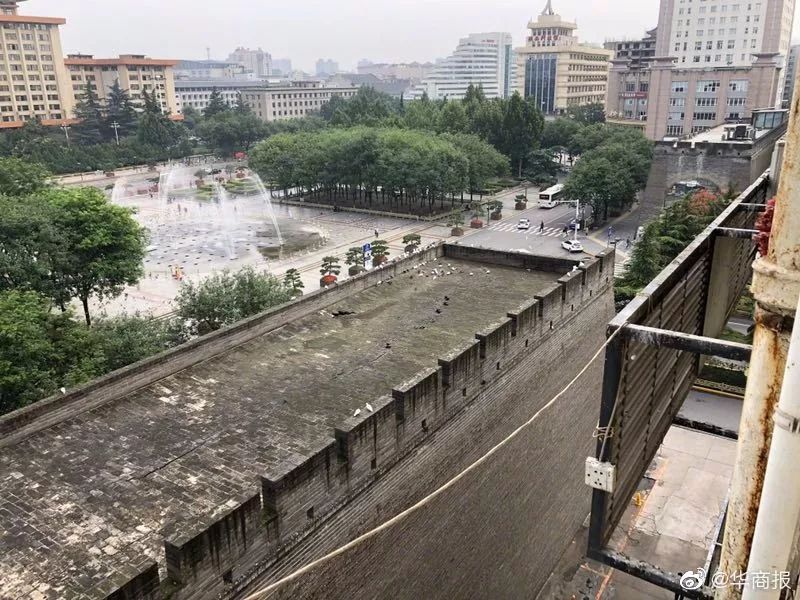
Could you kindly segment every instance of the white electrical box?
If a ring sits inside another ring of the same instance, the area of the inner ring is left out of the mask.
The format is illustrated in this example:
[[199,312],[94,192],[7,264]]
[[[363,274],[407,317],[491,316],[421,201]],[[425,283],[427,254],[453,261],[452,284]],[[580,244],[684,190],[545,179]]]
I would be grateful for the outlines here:
[[614,489],[616,470],[614,464],[601,462],[597,459],[593,457],[587,457],[585,464],[585,483],[592,488],[612,493]]

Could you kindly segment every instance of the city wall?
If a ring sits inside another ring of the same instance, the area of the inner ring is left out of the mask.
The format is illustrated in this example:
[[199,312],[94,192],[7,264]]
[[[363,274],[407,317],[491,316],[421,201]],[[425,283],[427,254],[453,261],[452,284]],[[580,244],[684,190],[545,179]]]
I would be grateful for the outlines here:
[[735,143],[730,142],[694,143],[691,139],[674,142],[656,142],[652,164],[644,196],[643,202],[662,206],[668,190],[675,184],[681,181],[696,180],[705,185],[712,184],[721,190],[726,190],[732,185],[737,194],[744,190],[770,166],[773,150],[778,139],[786,133],[785,125],[771,131],[751,144]]
[[[170,580],[183,583],[173,590],[172,598],[242,597],[390,518],[454,475],[540,407],[578,372],[604,338],[604,319],[612,315],[613,253],[585,264],[497,322],[476,332],[475,339],[439,358],[438,364],[395,386],[390,396],[375,398],[372,412],[344,419],[335,429],[331,441],[301,465],[286,465],[285,472],[266,475],[261,480],[261,521],[241,516],[241,542],[220,543],[212,532],[231,528],[223,522],[205,525],[204,531],[192,532],[193,545],[167,544]],[[508,447],[490,471],[486,482],[467,482],[406,521],[271,595],[276,598],[351,597],[356,591],[369,597],[416,598],[491,597],[528,598],[538,590],[588,512],[589,492],[583,483],[582,462],[591,449],[599,386],[582,387],[541,423]],[[455,246],[443,246],[444,256],[528,268],[542,267],[534,257]],[[242,510],[255,515],[256,493]],[[545,262],[563,272],[567,265]],[[602,365],[593,367],[598,378]]]
[[[373,412],[344,418],[324,445],[301,464],[285,464],[280,472],[264,474],[247,494],[220,510],[210,522],[196,522],[186,530],[166,532],[160,565],[143,558],[110,597],[116,600],[168,598],[175,600],[243,596],[385,521],[452,477],[523,422],[572,379],[605,339],[605,324],[613,313],[613,253],[601,253],[519,307],[510,307],[506,317],[476,331],[475,337],[408,381],[396,385],[390,395],[374,398]],[[368,597],[425,598],[483,597],[530,598],[538,590],[588,512],[589,491],[583,483],[582,461],[591,450],[600,386],[583,385],[572,390],[564,399],[477,472],[398,525],[279,590],[271,598],[349,597],[357,592]],[[329,290],[317,292],[188,345],[130,367],[69,394],[11,414],[0,420],[0,436],[16,438],[114,399],[222,351],[331,304],[436,255],[510,266],[566,273],[577,261],[551,259],[444,244],[349,280]],[[599,382],[602,365],[597,362],[590,371]]]

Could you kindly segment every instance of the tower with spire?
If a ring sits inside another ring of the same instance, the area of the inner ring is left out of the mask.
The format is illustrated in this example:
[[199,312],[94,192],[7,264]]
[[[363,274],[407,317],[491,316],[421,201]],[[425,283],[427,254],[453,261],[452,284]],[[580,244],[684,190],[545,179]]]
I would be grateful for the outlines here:
[[605,102],[609,61],[613,55],[613,51],[580,43],[576,34],[577,24],[564,19],[554,11],[551,0],[547,0],[542,13],[528,23],[528,33],[525,47],[515,49],[517,64],[517,91],[525,98],[532,101],[546,114],[561,114],[571,107]]

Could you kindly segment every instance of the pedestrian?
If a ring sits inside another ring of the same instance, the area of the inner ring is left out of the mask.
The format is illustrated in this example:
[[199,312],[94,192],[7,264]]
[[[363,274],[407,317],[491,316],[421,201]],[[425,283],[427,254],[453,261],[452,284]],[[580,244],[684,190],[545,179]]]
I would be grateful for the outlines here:
[[545,226],[543,221],[541,221],[539,231],[542,232],[544,231]]
[[568,226],[566,225],[564,225],[562,232],[563,235],[566,236],[568,232]]
[[631,241],[630,237],[627,237],[626,240],[626,249],[630,248],[631,242]]
[[377,229],[374,230],[375,238],[377,239],[379,237],[379,233]]

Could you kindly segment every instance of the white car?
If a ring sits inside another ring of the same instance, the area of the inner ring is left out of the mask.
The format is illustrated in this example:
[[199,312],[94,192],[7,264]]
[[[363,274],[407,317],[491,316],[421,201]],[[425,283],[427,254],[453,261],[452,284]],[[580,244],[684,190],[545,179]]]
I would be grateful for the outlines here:
[[530,220],[526,218],[523,218],[519,220],[517,227],[518,230],[529,230],[531,225]]
[[576,240],[564,240],[561,244],[562,248],[570,252],[583,252],[583,247],[580,241]]

